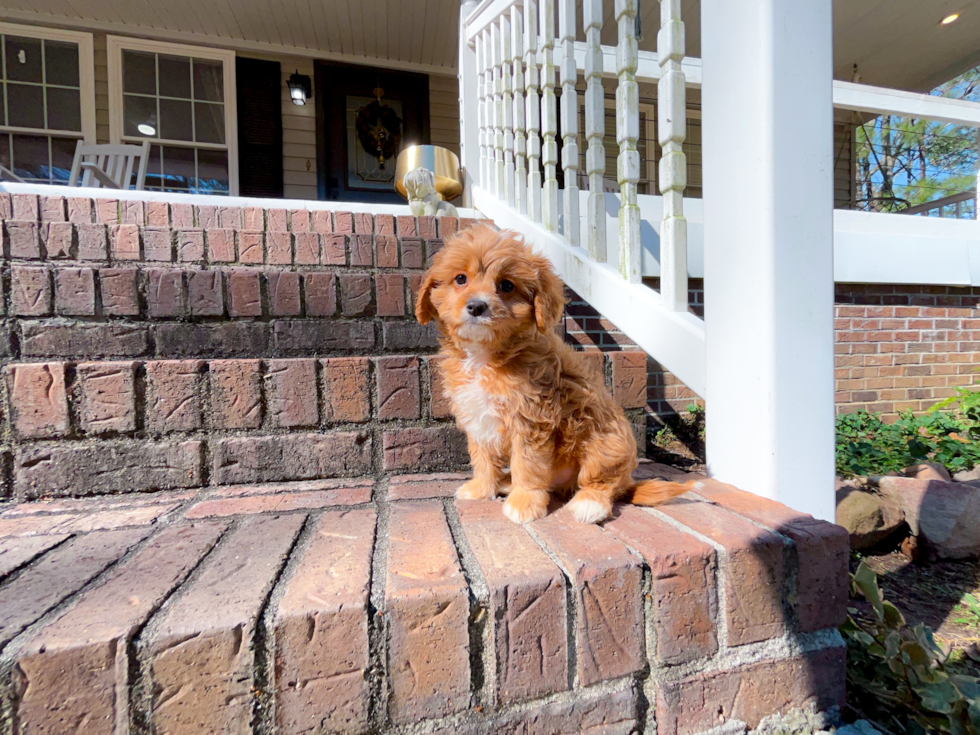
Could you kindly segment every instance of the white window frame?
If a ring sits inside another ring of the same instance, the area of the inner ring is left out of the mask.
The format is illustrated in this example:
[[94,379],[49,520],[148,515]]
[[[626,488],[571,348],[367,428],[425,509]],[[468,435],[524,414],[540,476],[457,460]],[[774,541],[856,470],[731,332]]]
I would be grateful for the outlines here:
[[[161,145],[226,151],[228,156],[229,196],[237,196],[239,191],[237,130],[237,108],[235,66],[236,53],[231,50],[223,50],[191,45],[168,43],[120,36],[108,35],[107,39],[110,141],[115,144],[127,142],[150,140],[151,145]],[[129,140],[124,140],[122,65],[122,54],[123,50],[200,58],[221,61],[223,65],[225,128],[225,145],[183,141],[160,140],[132,135]]]
[[96,114],[94,68],[94,50],[93,35],[89,33],[15,24],[0,21],[0,34],[71,43],[77,44],[79,56],[79,91],[80,99],[81,131],[60,130],[47,128],[28,128],[4,125],[0,127],[0,134],[12,134],[35,135],[71,138],[91,144],[96,142]]

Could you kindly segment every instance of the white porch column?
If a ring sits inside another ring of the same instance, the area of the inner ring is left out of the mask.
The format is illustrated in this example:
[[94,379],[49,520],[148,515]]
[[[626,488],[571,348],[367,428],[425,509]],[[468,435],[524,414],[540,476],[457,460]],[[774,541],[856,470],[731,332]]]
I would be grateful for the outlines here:
[[482,69],[477,69],[476,49],[470,47],[466,37],[465,20],[476,8],[478,3],[474,0],[461,3],[460,9],[458,67],[460,120],[460,163],[464,170],[464,191],[461,206],[472,207],[472,187],[479,184],[480,170],[480,153],[477,73],[482,73]]
[[707,455],[709,474],[721,480],[829,521],[834,519],[834,417],[832,71],[832,0],[702,0],[702,21]]

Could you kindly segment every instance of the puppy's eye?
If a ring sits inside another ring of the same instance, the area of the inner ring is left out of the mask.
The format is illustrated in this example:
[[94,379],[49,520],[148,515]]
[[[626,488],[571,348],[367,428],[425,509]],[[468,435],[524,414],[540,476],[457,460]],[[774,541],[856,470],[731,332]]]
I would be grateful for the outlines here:
[[461,286],[466,284],[467,278],[465,274],[460,274],[455,277],[455,283]]
[[511,293],[514,289],[514,284],[510,281],[505,279],[500,282],[499,285],[501,292],[506,293]]

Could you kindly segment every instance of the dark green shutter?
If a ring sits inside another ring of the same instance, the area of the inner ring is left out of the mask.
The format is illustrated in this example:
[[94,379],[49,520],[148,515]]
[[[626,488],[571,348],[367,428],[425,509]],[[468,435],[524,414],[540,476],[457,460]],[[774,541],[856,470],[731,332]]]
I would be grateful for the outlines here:
[[239,159],[239,190],[241,196],[278,197],[283,197],[283,177],[281,71],[279,62],[267,61],[237,57],[236,62]]

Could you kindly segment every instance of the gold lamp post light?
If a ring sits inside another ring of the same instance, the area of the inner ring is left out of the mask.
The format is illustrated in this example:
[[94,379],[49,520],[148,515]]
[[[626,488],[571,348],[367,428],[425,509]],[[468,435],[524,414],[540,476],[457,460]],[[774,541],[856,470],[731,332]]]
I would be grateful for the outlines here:
[[402,197],[409,199],[409,195],[405,187],[404,179],[406,174],[419,168],[427,169],[435,175],[435,191],[440,201],[448,201],[459,197],[463,192],[463,180],[458,157],[452,152],[442,147],[430,145],[414,145],[401,150],[397,159],[395,177],[395,188]]

